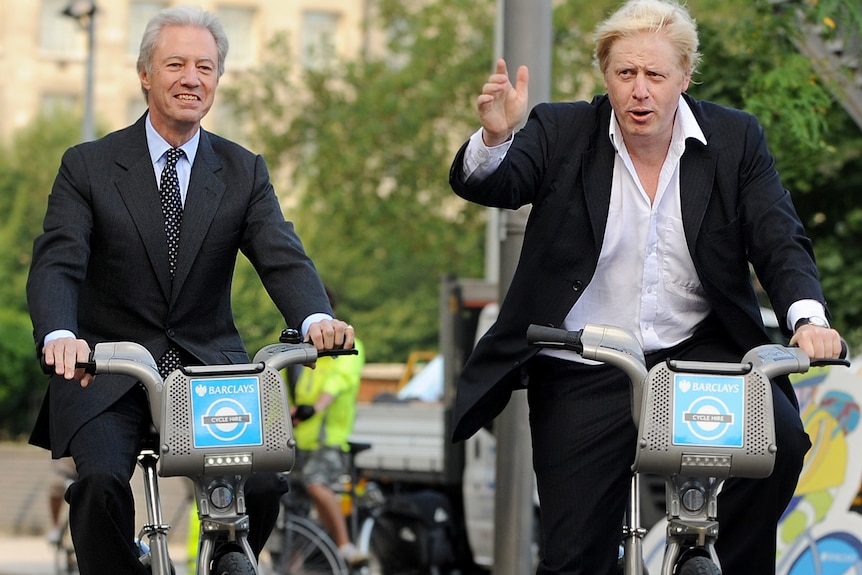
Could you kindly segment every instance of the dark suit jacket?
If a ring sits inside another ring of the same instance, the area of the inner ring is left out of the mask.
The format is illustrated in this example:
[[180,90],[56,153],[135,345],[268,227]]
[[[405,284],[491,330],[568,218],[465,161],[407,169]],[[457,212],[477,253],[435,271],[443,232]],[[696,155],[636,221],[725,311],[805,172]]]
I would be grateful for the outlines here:
[[[289,326],[298,326],[310,313],[331,311],[323,286],[291,223],[285,221],[262,157],[213,134],[202,131],[187,193],[175,276],[172,282],[158,187],[147,146],[144,116],[133,125],[101,139],[73,147],[65,153],[48,202],[43,234],[35,242],[27,294],[39,354],[44,336],[55,329],[69,329],[92,346],[102,341],[133,340],[147,347],[157,360],[172,343],[180,349],[187,360],[205,364],[248,362],[248,356],[232,319],[230,288],[238,249],[249,258]],[[65,453],[70,438],[82,424],[105,409],[136,383],[128,377],[101,375],[86,388],[53,376],[30,442],[51,449],[56,457]]]
[[[453,440],[464,440],[500,413],[508,401],[511,391],[525,385],[522,366],[538,352],[526,344],[525,335],[529,323],[559,327],[593,276],[601,249],[609,205],[615,151],[608,136],[611,107],[606,95],[588,102],[541,104],[532,110],[526,126],[517,134],[502,165],[482,183],[464,184],[461,174],[465,144],[457,154],[450,173],[450,185],[459,196],[485,206],[514,209],[532,203],[519,262],[496,322],[469,356],[457,387]],[[781,184],[761,127],[752,115],[686,97],[708,141],[707,146],[689,138],[680,166],[681,210],[688,249],[711,306],[742,351],[768,341],[750,276],[749,261],[765,289],[783,327],[789,305],[805,297],[823,302],[812,250],[789,196]]]

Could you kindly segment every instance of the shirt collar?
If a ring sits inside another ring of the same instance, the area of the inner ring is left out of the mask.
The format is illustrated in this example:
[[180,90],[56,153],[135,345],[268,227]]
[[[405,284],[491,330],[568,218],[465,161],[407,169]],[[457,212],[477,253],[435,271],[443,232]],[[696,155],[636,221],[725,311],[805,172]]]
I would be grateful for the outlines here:
[[[693,138],[699,141],[705,146],[707,145],[707,140],[694,115],[690,107],[681,94],[679,100],[676,119],[674,126],[672,145],[679,142],[684,143],[686,139]],[[624,146],[619,126],[614,113],[611,114],[609,129],[609,137],[618,153]]]
[[[172,146],[156,131],[152,124],[148,113],[145,120],[147,143],[152,163],[155,165]],[[189,162],[193,166],[200,136],[200,127],[190,140],[180,146]]]

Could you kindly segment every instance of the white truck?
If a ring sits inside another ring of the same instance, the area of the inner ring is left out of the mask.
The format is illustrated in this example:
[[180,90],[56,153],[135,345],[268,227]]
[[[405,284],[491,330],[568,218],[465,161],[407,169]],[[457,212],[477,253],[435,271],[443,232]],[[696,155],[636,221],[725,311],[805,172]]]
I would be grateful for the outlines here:
[[464,443],[452,444],[450,426],[455,380],[465,358],[471,351],[477,335],[484,332],[496,316],[496,286],[481,281],[444,278],[441,286],[440,353],[394,396],[388,395],[382,400],[358,404],[353,440],[370,444],[371,448],[357,455],[356,463],[362,475],[396,491],[430,489],[445,494],[451,503],[457,532],[466,537],[474,565],[490,568],[493,558],[496,439],[491,432],[484,429]]

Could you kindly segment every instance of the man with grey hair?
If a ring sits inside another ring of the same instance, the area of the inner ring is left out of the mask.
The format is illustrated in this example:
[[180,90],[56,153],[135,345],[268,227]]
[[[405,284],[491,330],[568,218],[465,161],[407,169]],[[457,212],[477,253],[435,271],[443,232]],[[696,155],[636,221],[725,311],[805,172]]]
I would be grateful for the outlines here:
[[[324,288],[291,223],[285,221],[263,158],[200,127],[213,102],[229,44],[215,16],[190,7],[164,9],[148,23],[141,46],[138,73],[149,110],[133,125],[95,141],[73,147],[65,153],[48,201],[43,234],[35,240],[27,293],[38,353],[54,371],[30,442],[51,450],[53,457],[73,456],[79,477],[67,492],[73,541],[82,575],[147,573],[137,558],[131,479],[142,436],[151,424],[144,390],[132,378],[109,375],[90,376],[75,368],[76,361],[86,361],[91,347],[101,341],[138,341],[151,352],[164,376],[179,365],[244,363],[250,361],[233,321],[230,290],[238,250],[249,258],[288,326],[300,326],[306,339],[319,350],[353,345],[353,329],[333,317]],[[250,524],[249,543],[259,553],[275,522],[286,483],[275,473],[252,475],[246,488]]]
[[[533,349],[524,337],[529,323],[579,330],[589,323],[621,326],[640,338],[650,367],[668,358],[739,362],[747,349],[768,342],[749,268],[750,263],[769,296],[786,335],[811,357],[837,357],[841,338],[831,329],[810,242],[778,175],[758,120],[743,112],[696,100],[686,93],[699,58],[696,23],[676,0],[630,0],[596,29],[596,57],[608,93],[589,102],[537,104],[521,130],[514,132],[526,117],[528,70],[521,65],[513,87],[502,59],[476,99],[481,127],[459,151],[450,171],[450,183],[457,195],[485,206],[514,209],[531,204],[520,261],[496,321],[469,357],[459,381],[454,416],[454,440],[465,440],[504,408],[513,389],[527,386],[535,473],[540,499],[544,554],[538,572],[595,575],[614,574],[637,437],[630,413],[630,387],[625,375],[615,368],[588,362],[567,351]],[[773,382],[778,449],[774,473],[766,480],[730,479],[719,500],[721,528],[717,549],[724,573],[773,573],[775,566],[777,523],[792,496],[809,442],[800,419],[796,399],[787,377]]]

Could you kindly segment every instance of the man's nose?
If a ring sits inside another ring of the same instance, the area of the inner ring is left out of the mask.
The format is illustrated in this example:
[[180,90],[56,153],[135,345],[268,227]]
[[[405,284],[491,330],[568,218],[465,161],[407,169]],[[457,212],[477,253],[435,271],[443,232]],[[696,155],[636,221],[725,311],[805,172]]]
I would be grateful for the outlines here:
[[194,66],[190,66],[185,68],[181,79],[184,85],[192,86],[196,86],[200,83],[199,76],[197,70]]
[[634,82],[633,91],[633,97],[639,100],[645,99],[649,96],[648,83],[645,75],[639,73],[636,77]]

